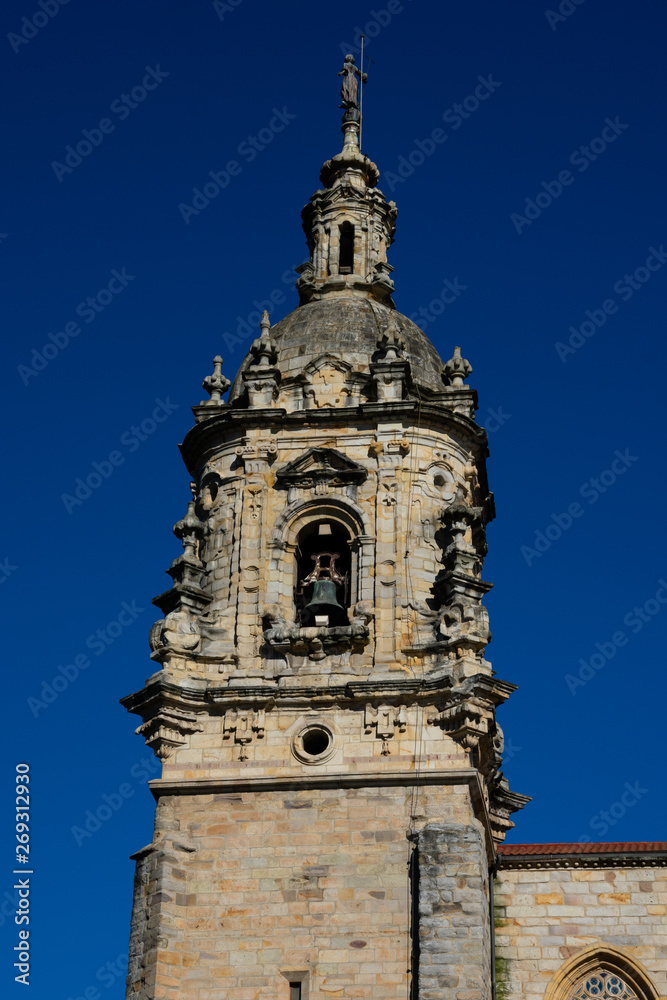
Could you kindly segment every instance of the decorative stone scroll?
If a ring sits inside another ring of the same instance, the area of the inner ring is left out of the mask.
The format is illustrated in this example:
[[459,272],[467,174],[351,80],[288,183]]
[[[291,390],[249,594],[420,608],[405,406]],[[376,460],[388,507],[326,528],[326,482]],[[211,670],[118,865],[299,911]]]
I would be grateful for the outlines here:
[[267,472],[270,464],[277,457],[278,449],[276,441],[272,438],[268,438],[239,446],[235,449],[235,453],[242,464],[245,472],[253,474],[261,474]]

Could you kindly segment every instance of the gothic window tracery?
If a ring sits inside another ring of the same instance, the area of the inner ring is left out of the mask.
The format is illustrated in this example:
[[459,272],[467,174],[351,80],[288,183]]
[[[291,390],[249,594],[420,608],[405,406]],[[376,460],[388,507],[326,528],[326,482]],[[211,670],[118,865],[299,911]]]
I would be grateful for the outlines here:
[[660,995],[647,971],[636,958],[611,945],[598,946],[592,945],[566,962],[555,974],[545,993],[544,1000],[661,1000]]
[[628,986],[626,982],[617,975],[605,970],[601,970],[581,980],[571,995],[571,1000],[637,1000],[637,994]]

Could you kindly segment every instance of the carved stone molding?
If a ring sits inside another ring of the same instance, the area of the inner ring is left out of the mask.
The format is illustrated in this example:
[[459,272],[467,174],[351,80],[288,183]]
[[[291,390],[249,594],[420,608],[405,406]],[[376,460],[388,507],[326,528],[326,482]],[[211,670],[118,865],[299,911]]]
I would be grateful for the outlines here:
[[278,449],[275,439],[271,438],[244,444],[236,448],[235,452],[246,473],[263,473],[267,471],[271,462],[275,459]]
[[333,487],[357,486],[366,480],[368,474],[365,468],[335,449],[329,448],[312,448],[276,472],[276,488],[299,488],[321,492]]
[[283,656],[290,654],[295,656],[304,657],[316,662],[324,659],[328,656],[352,652],[360,652],[370,640],[370,630],[366,620],[361,617],[353,619],[349,626],[323,627],[300,627],[281,618],[269,618],[269,627],[264,630],[263,634],[266,644],[277,653]]
[[[193,653],[199,650],[201,638],[198,619],[188,609],[172,611],[152,626],[149,637],[152,659],[174,669],[185,669]],[[181,587],[180,598],[189,596],[196,597],[204,592],[194,591],[191,596],[189,591]],[[210,600],[210,595],[205,595],[207,604]],[[156,598],[153,603],[162,600],[163,594],[160,599]]]
[[239,752],[238,759],[242,761],[247,759],[247,745],[255,739],[263,739],[265,730],[265,710],[251,710],[230,708],[225,713],[223,723],[223,739],[233,739],[234,744],[239,745]]
[[474,698],[462,698],[456,700],[443,710],[426,718],[429,724],[439,724],[458,743],[467,751],[476,748],[481,737],[488,733],[490,713],[484,703]]
[[382,739],[382,755],[387,755],[391,753],[389,741],[394,737],[395,729],[400,733],[404,733],[407,725],[407,711],[405,705],[395,706],[383,706],[375,707],[370,703],[365,706],[364,717],[364,727],[367,734],[375,728],[377,738]]
[[532,798],[512,791],[502,773],[498,773],[489,791],[489,821],[495,843],[502,843],[508,830],[516,826],[510,817],[512,813],[522,809]]
[[492,742],[497,735],[494,720],[496,707],[504,702],[516,687],[497,678],[479,674],[468,678],[453,690],[444,707],[426,718],[428,723],[441,725],[446,732],[467,750],[475,750],[482,739],[490,742],[488,750],[493,756],[497,767],[499,763]]
[[134,732],[144,737],[146,745],[150,747],[159,759],[164,760],[170,756],[174,749],[187,744],[187,736],[192,733],[203,731],[203,727],[195,714],[168,708],[161,708],[158,713],[138,727]]

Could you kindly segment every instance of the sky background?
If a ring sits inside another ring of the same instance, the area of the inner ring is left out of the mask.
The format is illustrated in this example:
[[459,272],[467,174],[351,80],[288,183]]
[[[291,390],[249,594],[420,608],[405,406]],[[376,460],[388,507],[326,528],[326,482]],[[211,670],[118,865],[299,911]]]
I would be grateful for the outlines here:
[[[1,84],[6,101],[0,248],[6,362],[3,378],[5,469],[2,587],[5,702],[0,807],[0,964],[4,992],[21,994],[12,977],[14,764],[30,762],[33,794],[32,1000],[123,997],[134,866],[128,856],[152,840],[154,759],[119,702],[153,671],[146,637],[158,613],[149,602],[170,584],[163,572],[181,549],[170,528],[185,513],[190,480],[177,452],[217,352],[232,378],[256,332],[251,315],[274,292],[274,322],[298,304],[290,270],[305,258],[299,211],[317,186],[320,164],[340,149],[337,71],[364,28],[372,61],[365,97],[364,150],[381,169],[380,187],[399,207],[397,242],[390,252],[398,309],[418,319],[445,359],[461,344],[490,440],[489,478],[498,503],[484,576],[496,585],[487,600],[494,637],[488,653],[499,676],[520,686],[498,717],[506,735],[506,773],[513,789],[533,796],[508,839],[514,842],[665,839],[664,650],[667,566],[662,513],[664,490],[665,260],[665,7],[649,0],[566,3],[560,20],[546,15],[544,0],[308,4],[242,0],[227,4],[178,0],[72,0],[33,28],[38,0],[6,0],[2,14]],[[232,159],[242,168],[196,216],[180,208]],[[118,465],[80,504],[62,500],[114,452]],[[76,830],[125,784],[127,796],[95,833],[77,842]],[[242,144],[268,126],[278,109],[287,124],[252,160]],[[473,94],[481,78],[493,80],[493,92],[463,119],[445,114]],[[153,87],[134,108],[115,103],[141,83],[150,68]],[[94,634],[119,619],[124,604],[133,609],[108,646]],[[84,140],[83,129],[100,141],[78,163],[65,150]],[[447,278],[465,289],[442,311],[439,297]],[[65,687],[61,669],[90,661]],[[440,127],[447,136],[428,156],[428,138]],[[581,513],[569,525],[564,515],[573,503]],[[114,268],[125,280],[107,292]],[[85,312],[89,296],[102,311]]]

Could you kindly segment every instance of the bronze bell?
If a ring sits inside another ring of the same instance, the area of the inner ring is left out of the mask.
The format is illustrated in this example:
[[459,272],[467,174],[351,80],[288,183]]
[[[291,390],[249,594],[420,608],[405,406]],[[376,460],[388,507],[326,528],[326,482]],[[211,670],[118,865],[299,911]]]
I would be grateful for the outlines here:
[[339,603],[337,597],[336,584],[332,579],[321,578],[314,581],[312,595],[310,600],[304,609],[304,623],[315,624],[315,616],[329,616],[329,626],[348,624],[346,610]]

